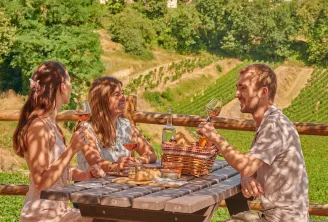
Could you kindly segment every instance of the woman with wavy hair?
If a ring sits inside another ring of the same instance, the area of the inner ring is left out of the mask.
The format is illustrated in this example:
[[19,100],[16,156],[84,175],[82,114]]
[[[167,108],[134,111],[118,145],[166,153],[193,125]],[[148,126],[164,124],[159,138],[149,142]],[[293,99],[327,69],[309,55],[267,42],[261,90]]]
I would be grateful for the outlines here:
[[87,180],[97,173],[96,169],[90,168],[84,172],[70,167],[70,161],[75,154],[84,146],[89,142],[85,127],[80,127],[73,135],[70,143],[66,146],[64,136],[56,121],[57,114],[63,104],[69,103],[69,99],[72,88],[69,76],[63,64],[53,61],[42,63],[34,72],[30,82],[31,90],[25,103],[22,109],[17,127],[13,136],[14,149],[17,155],[25,158],[30,172],[29,178],[30,182],[29,188],[20,217],[20,221],[43,221],[90,221],[92,220],[82,218],[79,211],[68,206],[68,201],[57,201],[40,199],[40,191],[51,188],[60,188],[67,185],[67,180]]
[[[151,163],[156,161],[156,155],[154,150],[148,142],[134,125],[131,124],[128,119],[124,118],[126,99],[122,87],[122,83],[117,79],[113,77],[103,77],[94,81],[89,90],[88,99],[91,110],[91,118],[89,122],[85,123],[90,135],[93,135],[95,143],[91,143],[83,148],[78,154],[78,168],[84,171],[90,166],[97,164],[106,172],[115,171],[119,171],[125,169],[130,161],[136,161],[142,163]],[[135,150],[139,154],[139,158],[130,157],[130,152],[123,145],[123,143],[129,143],[132,135],[136,134],[138,144]]]

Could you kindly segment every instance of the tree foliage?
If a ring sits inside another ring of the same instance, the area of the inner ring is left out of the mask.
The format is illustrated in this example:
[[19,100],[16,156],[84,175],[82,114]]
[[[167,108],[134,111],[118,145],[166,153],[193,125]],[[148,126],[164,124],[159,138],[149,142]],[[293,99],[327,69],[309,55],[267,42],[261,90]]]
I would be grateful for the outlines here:
[[2,55],[7,54],[14,41],[15,28],[10,24],[10,20],[5,14],[5,13],[4,9],[0,8],[0,55]]
[[[36,0],[25,1],[15,0],[7,0],[3,6],[6,7],[6,13],[11,19],[11,26],[17,27],[14,43],[10,49],[5,55],[6,59],[2,65],[7,71],[13,69],[17,70],[16,77],[20,75],[22,85],[20,90],[25,94],[28,89],[28,79],[31,75],[34,69],[41,63],[48,60],[56,60],[65,64],[73,80],[80,82],[94,78],[104,70],[100,57],[102,51],[98,37],[98,34],[93,31],[93,27],[95,22],[95,14],[89,12],[91,7],[100,7],[88,0],[50,0],[46,1]],[[8,78],[8,82],[12,81]],[[6,74],[7,79],[9,74]]]

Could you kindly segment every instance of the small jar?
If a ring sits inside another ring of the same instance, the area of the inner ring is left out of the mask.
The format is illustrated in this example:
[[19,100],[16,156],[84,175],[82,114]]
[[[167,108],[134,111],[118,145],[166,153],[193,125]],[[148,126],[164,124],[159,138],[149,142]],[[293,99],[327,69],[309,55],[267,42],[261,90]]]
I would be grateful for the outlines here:
[[140,163],[132,162],[128,164],[128,178],[131,179],[135,179],[137,172],[139,172],[141,169],[142,168],[142,164]]
[[179,170],[175,169],[162,169],[161,173],[161,177],[164,178],[168,178],[174,180],[175,180],[180,178],[179,174]]
[[182,169],[183,167],[183,163],[177,162],[162,162],[162,167],[163,169],[167,169],[176,170],[178,173],[178,178],[180,178]]

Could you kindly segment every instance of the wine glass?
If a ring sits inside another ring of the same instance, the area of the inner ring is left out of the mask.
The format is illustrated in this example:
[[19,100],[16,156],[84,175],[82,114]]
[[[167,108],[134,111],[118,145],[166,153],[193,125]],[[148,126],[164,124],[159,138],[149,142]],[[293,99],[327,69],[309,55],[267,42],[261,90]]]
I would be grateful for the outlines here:
[[90,106],[88,102],[89,101],[84,101],[82,102],[78,102],[76,106],[76,111],[75,109],[76,113],[75,114],[80,122],[84,122],[89,120],[91,116],[91,111]]
[[130,151],[130,156],[132,156],[132,151],[136,149],[138,145],[138,136],[136,132],[131,132],[130,139],[128,142],[124,143],[123,144],[123,145],[126,149]]
[[[210,122],[212,117],[218,116],[220,114],[222,107],[223,104],[221,99],[219,99],[213,98],[213,100],[212,98],[208,104],[206,104],[205,108],[207,115],[206,122]],[[201,147],[205,147],[207,141],[205,136],[201,136],[201,137],[199,140],[199,146]]]

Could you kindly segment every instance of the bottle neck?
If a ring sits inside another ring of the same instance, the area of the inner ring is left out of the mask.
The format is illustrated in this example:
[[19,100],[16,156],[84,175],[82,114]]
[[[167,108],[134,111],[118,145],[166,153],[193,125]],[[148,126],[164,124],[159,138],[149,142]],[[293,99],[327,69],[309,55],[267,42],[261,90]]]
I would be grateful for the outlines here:
[[167,118],[167,124],[166,125],[172,126],[172,115],[170,112]]

